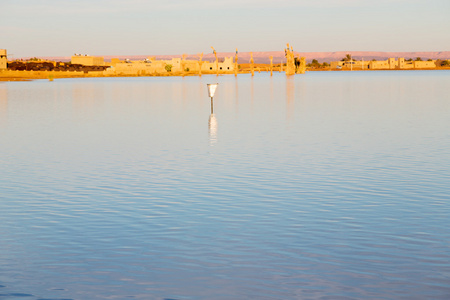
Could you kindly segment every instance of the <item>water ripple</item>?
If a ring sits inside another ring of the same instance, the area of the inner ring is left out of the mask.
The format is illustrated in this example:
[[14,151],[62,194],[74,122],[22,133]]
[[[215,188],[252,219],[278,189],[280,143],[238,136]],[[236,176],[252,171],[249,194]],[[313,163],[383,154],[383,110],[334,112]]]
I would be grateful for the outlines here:
[[[55,82],[8,83],[8,125],[0,128],[2,143],[0,149],[0,269],[0,298],[13,299],[219,299],[446,299],[450,293],[450,232],[446,225],[450,214],[449,187],[450,149],[448,133],[442,128],[449,128],[447,92],[448,72],[412,72],[366,72],[357,76],[348,72],[315,72],[288,82],[284,76],[238,77],[214,77],[224,89],[217,96],[214,133],[209,125],[209,108],[204,86],[211,77],[183,78],[71,79]],[[412,84],[419,79],[427,84],[420,90]]]

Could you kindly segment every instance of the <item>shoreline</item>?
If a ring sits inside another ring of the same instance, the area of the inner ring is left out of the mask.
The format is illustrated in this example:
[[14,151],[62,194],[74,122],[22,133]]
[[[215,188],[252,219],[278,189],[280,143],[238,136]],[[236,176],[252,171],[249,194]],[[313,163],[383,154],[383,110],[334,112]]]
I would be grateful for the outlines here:
[[[192,72],[181,73],[183,72],[171,73],[137,74],[105,74],[104,71],[83,72],[73,71],[20,71],[4,70],[0,72],[0,82],[13,81],[29,81],[39,79],[46,79],[52,82],[54,79],[73,78],[91,78],[128,77],[171,77],[175,76],[179,77],[209,75],[235,75],[235,72],[224,72],[220,73],[212,72],[204,73],[200,74]],[[309,69],[308,72],[352,72],[359,71],[357,72],[366,71],[420,71],[443,70],[450,70],[450,67],[440,67],[442,68],[424,69],[362,69],[351,70],[346,68],[333,70],[329,69]],[[253,73],[269,72],[268,68],[255,68]],[[236,74],[248,74],[252,73],[250,69],[244,69]],[[274,73],[280,73],[279,67],[276,67],[277,70],[273,70]],[[281,71],[283,74],[285,71]]]

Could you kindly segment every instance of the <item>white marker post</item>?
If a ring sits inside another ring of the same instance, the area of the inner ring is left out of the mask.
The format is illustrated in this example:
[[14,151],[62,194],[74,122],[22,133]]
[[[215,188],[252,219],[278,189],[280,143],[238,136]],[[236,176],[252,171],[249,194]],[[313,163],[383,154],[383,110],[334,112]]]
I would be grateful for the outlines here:
[[218,83],[214,83],[216,84],[207,84],[208,90],[208,94],[211,99],[211,114],[213,114],[213,99],[216,89],[218,85]]

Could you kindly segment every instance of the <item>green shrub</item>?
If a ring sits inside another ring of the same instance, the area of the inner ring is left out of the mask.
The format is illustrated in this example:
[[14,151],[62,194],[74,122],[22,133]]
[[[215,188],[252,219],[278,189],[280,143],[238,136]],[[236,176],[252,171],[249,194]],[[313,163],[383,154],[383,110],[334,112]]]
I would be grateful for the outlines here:
[[171,64],[167,64],[165,67],[165,69],[167,72],[171,72],[172,68],[172,65]]

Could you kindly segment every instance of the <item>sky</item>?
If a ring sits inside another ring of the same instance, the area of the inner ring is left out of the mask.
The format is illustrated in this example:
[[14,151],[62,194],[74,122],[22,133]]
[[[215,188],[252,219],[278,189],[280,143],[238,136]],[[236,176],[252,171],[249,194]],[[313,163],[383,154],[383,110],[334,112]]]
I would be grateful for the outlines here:
[[210,53],[212,45],[219,52],[234,52],[237,47],[240,52],[255,51],[282,51],[288,42],[299,52],[366,51],[450,51],[450,0],[442,0],[258,0],[111,0],[0,0],[0,47],[15,57],[44,56],[70,56],[76,53],[95,55],[159,55]]

